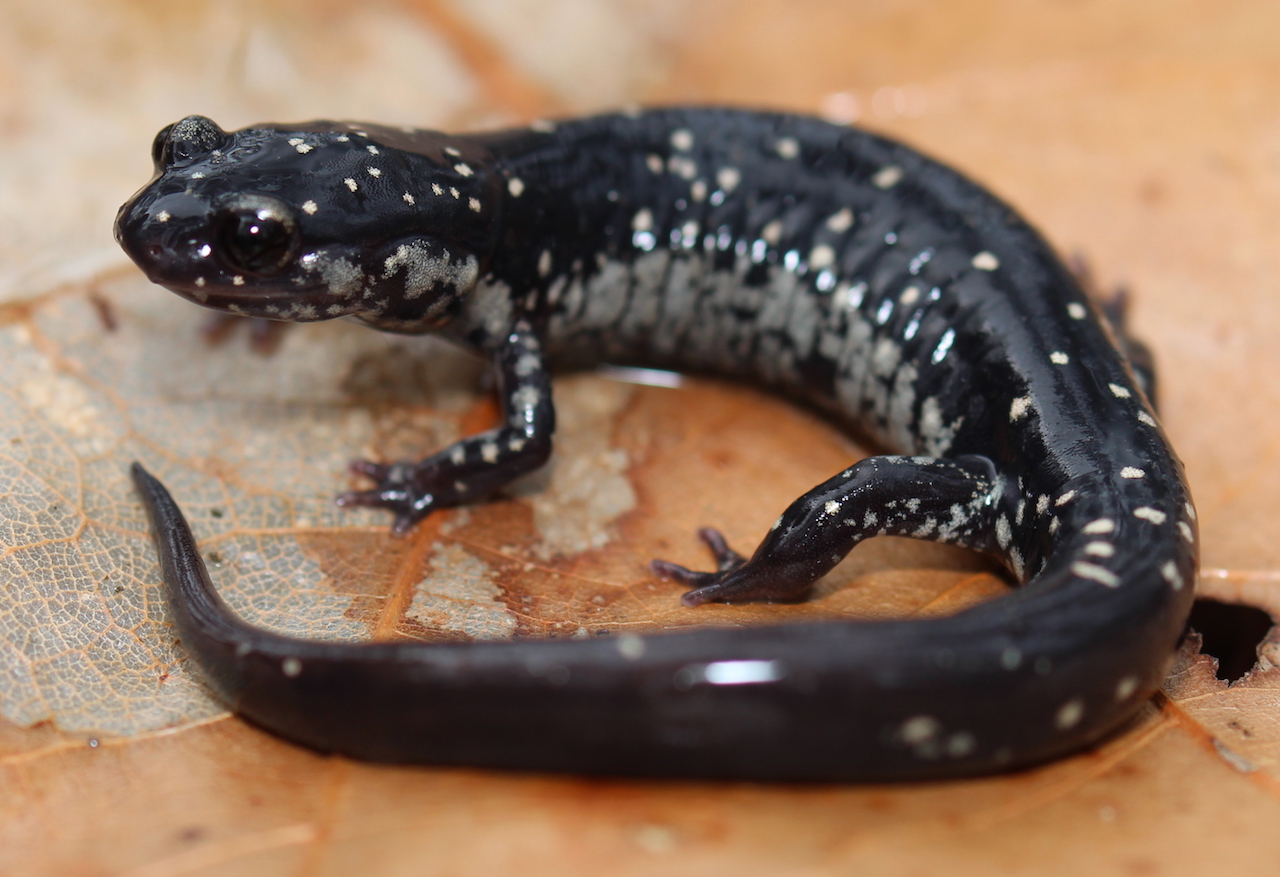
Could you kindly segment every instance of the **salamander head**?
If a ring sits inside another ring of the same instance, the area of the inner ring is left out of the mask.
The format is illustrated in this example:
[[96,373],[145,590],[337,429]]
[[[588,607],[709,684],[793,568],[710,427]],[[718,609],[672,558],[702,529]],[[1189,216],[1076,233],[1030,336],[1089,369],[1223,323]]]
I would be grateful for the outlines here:
[[310,321],[352,315],[386,328],[423,332],[445,323],[484,270],[493,239],[498,202],[483,152],[471,144],[436,133],[332,122],[260,126],[227,133],[206,117],[193,116],[162,129],[153,143],[155,178],[118,211],[115,238],[151,280],[201,305],[243,315],[295,321]]

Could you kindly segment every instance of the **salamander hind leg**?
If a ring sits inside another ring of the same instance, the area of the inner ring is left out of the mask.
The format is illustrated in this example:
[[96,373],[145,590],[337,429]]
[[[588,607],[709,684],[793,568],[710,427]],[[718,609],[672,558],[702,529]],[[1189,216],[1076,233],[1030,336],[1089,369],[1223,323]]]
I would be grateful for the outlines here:
[[906,536],[950,543],[985,552],[994,551],[994,512],[997,481],[992,463],[984,457],[970,456],[948,459],[881,455],[863,460],[800,497],[781,515],[749,560],[731,550],[719,532],[705,527],[699,534],[712,550],[718,568],[712,572],[698,572],[660,559],[650,562],[654,575],[692,587],[681,599],[689,607],[716,601],[792,601],[804,599],[813,583],[828,572],[858,543],[874,535]]

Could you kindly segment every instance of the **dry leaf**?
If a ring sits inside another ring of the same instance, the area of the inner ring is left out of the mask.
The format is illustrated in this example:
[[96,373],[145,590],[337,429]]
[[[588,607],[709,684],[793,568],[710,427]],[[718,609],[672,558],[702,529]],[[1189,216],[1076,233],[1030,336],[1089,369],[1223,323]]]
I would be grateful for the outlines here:
[[1280,69],[1273,46],[1280,13],[1259,0],[1222,10],[1185,2],[839,4],[718,0],[699,5],[508,0],[362,4],[113,2],[8,0],[0,47],[0,222],[0,422],[6,425],[0,473],[0,874],[404,873],[1114,874],[1267,873],[1279,853],[1277,633],[1263,644],[1264,665],[1228,686],[1189,639],[1162,694],[1131,728],[1094,752],[1018,775],[967,782],[884,787],[625,782],[367,765],[323,758],[239,723],[211,699],[174,645],[141,512],[125,478],[128,460],[139,458],[166,480],[193,520],[221,592],[247,618],[282,631],[335,639],[591,636],[597,631],[950,612],[1005,588],[988,566],[962,552],[894,539],[863,545],[801,605],[680,608],[678,590],[647,575],[650,556],[705,565],[694,528],[714,523],[747,550],[793,497],[867,451],[811,415],[747,388],[697,379],[677,389],[631,385],[600,374],[567,376],[556,384],[562,427],[555,464],[494,502],[435,516],[406,540],[390,538],[384,516],[333,508],[349,456],[416,456],[486,426],[496,415],[475,362],[434,343],[330,324],[292,329],[269,360],[248,354],[240,337],[212,349],[199,342],[201,314],[138,277],[108,238],[113,209],[145,179],[149,134],[187,112],[207,112],[226,125],[324,115],[446,126],[629,100],[771,104],[862,118],[968,170],[1019,205],[1062,247],[1087,253],[1100,277],[1124,277],[1134,290],[1136,324],[1161,359],[1165,424],[1186,462],[1201,513],[1206,595],[1280,614],[1280,471],[1274,450],[1280,395],[1279,215]]

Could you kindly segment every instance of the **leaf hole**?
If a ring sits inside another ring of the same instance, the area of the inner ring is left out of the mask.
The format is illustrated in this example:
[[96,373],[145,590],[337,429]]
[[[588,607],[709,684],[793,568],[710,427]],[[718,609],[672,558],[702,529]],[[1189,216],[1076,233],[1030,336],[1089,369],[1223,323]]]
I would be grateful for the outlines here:
[[1236,682],[1256,666],[1258,661],[1258,648],[1275,624],[1267,612],[1252,606],[1226,603],[1206,598],[1195,600],[1188,624],[1202,637],[1201,653],[1215,658],[1217,662],[1216,677],[1230,684]]

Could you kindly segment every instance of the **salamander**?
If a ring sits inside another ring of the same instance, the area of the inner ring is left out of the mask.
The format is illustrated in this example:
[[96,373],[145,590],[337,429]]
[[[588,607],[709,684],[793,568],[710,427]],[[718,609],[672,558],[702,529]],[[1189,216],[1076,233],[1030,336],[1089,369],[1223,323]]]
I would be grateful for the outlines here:
[[555,422],[550,369],[606,362],[688,370],[752,381],[819,409],[875,440],[887,453],[854,462],[785,508],[750,558],[735,552],[714,529],[701,531],[715,564],[704,572],[654,560],[652,573],[688,587],[682,602],[799,600],[861,540],[885,533],[959,545],[995,557],[1021,587],[949,617],[876,622],[836,621],[590,637],[584,640],[326,643],[286,637],[251,626],[231,612],[212,587],[188,524],[164,487],[136,463],[132,475],[149,514],[180,640],[220,697],[247,720],[307,747],[367,760],[615,775],[858,781],[933,779],[1014,770],[1078,751],[1121,729],[1158,688],[1188,618],[1197,568],[1197,522],[1183,470],[1122,347],[1127,343],[1037,232],[1009,206],[959,173],[889,138],[803,116],[716,108],[674,108],[605,115],[469,135],[348,123],[264,124],[228,133],[199,115],[164,128],[154,140],[155,177],[118,212],[115,237],[151,280],[196,303],[233,314],[301,322],[349,317],[386,332],[434,333],[486,356],[498,377],[501,424],[416,462],[352,464],[374,487],[340,495],[339,504],[388,509],[401,533],[435,510],[478,500],[549,459]]

